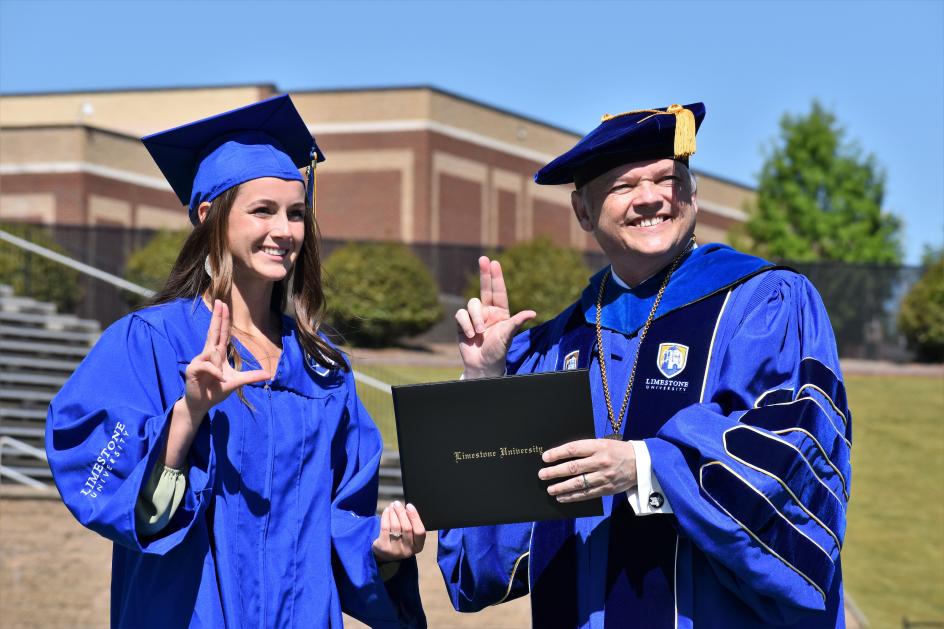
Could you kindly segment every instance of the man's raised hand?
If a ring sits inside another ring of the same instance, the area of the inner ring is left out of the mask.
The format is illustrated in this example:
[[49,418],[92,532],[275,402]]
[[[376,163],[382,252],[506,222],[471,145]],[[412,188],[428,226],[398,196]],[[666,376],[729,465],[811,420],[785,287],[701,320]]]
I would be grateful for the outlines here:
[[505,370],[505,358],[512,338],[522,324],[536,316],[533,310],[524,310],[511,317],[506,287],[499,262],[483,256],[479,258],[480,284],[480,297],[469,300],[467,307],[456,312],[457,330],[460,355],[464,366],[464,373],[467,378],[501,376]]

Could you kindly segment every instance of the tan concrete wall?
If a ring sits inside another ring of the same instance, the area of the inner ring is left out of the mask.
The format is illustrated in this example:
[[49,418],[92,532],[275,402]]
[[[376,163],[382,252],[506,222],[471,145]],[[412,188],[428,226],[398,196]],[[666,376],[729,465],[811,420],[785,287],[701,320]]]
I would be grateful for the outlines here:
[[291,97],[303,119],[310,125],[317,125],[329,123],[376,122],[384,121],[429,119],[430,113],[430,89],[405,89],[403,90],[385,90],[338,92],[292,92]]
[[439,92],[431,92],[431,119],[440,123],[456,127],[491,138],[518,147],[555,156],[568,150],[578,141],[580,136],[569,133],[516,116],[479,105]]
[[24,129],[0,128],[0,164],[8,164],[64,162],[76,162],[83,161],[85,156],[85,129],[78,127],[70,128]]
[[0,97],[0,125],[11,126],[54,124],[86,124],[140,136],[255,102],[272,94],[269,86],[237,86],[239,87],[95,92],[30,95],[8,95]]
[[135,224],[136,228],[151,229],[160,229],[178,231],[191,229],[191,225],[187,213],[180,209],[174,210],[143,204],[139,204],[136,209]]
[[704,244],[717,242],[718,243],[727,243],[727,232],[724,230],[717,227],[701,223],[696,226],[696,236],[699,243]]
[[25,194],[0,194],[0,221],[8,220],[13,221],[36,222],[47,224],[54,224],[56,217],[56,198],[54,194],[48,193],[29,193]]
[[87,208],[90,225],[107,225],[119,227],[132,227],[133,223],[132,207],[131,203],[122,199],[94,194],[90,194],[87,199]]
[[[84,124],[141,136],[252,103],[275,93],[270,86],[242,86],[238,87],[96,92],[57,94],[0,96],[0,126],[16,126],[60,124]],[[554,155],[569,149],[580,137],[560,130],[428,88],[395,89],[324,92],[293,92],[292,97],[302,117],[309,125],[426,120],[450,126],[533,151]]]
[[[472,244],[487,247],[512,244],[544,233],[562,244],[597,251],[598,245],[579,229],[570,212],[569,186],[536,186],[531,177],[545,159],[571,148],[578,136],[429,88],[404,89],[293,93],[293,99],[304,119],[314,128],[329,160],[318,170],[324,177],[322,225],[327,234],[352,238]],[[145,227],[187,225],[184,213],[137,136],[257,101],[274,93],[270,86],[12,96],[0,97],[0,166],[7,194],[55,193],[55,220],[64,222],[113,221]],[[724,240],[725,231],[745,217],[743,207],[756,196],[752,189],[699,173],[700,228],[709,240]],[[73,124],[79,121],[121,131],[123,135],[86,126],[17,129],[16,125]],[[17,166],[45,164],[47,170],[33,174]],[[126,204],[121,211],[101,202],[101,196]],[[32,206],[45,221],[50,211],[48,204]],[[22,199],[15,203],[19,215],[27,210]],[[95,188],[67,188],[79,184]],[[83,176],[66,176],[63,170]]]
[[28,127],[24,128],[8,127],[0,128],[0,164],[12,169],[18,165],[55,164],[61,168],[64,164],[84,164],[100,166],[135,175],[142,175],[151,178],[153,184],[169,190],[160,171],[140,141],[136,137],[115,134],[92,128],[75,126],[46,128]]
[[164,177],[139,138],[92,131],[87,138],[85,154],[87,161],[121,170],[126,170],[163,180]]
[[699,173],[696,167],[695,171],[698,178],[698,196],[713,203],[743,212],[745,203],[753,203],[756,198],[756,192],[749,188]]

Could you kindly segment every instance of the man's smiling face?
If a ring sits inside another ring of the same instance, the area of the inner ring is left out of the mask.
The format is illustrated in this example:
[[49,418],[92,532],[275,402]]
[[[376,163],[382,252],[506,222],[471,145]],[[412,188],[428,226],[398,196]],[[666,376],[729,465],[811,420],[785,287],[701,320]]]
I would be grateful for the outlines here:
[[689,172],[686,166],[672,159],[660,159],[620,165],[595,178],[572,196],[575,213],[582,228],[594,235],[621,278],[632,283],[644,280],[668,264],[684,250],[694,231],[697,205]]

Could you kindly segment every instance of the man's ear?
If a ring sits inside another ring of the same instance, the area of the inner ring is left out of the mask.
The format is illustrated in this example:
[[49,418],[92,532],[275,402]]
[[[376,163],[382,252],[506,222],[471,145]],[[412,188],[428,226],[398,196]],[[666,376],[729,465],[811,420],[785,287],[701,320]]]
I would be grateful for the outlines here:
[[210,208],[210,203],[205,201],[198,206],[197,213],[198,219],[200,223],[204,222]]
[[593,231],[593,223],[590,214],[590,210],[584,202],[584,195],[578,190],[571,192],[571,201],[573,210],[581,229],[588,233]]

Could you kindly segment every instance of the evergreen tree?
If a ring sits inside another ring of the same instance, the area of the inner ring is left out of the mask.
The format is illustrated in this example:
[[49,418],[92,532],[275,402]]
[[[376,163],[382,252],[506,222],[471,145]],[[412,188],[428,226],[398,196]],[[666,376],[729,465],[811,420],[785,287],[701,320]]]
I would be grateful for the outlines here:
[[872,154],[863,156],[859,146],[844,141],[845,133],[833,114],[814,101],[809,115],[792,116],[786,113],[780,122],[781,132],[762,168],[757,194],[757,204],[745,227],[753,243],[750,247],[755,253],[769,258],[798,262],[831,261],[889,264],[896,264],[902,259],[899,238],[900,220],[882,210],[885,175]]

